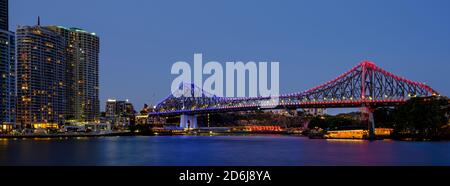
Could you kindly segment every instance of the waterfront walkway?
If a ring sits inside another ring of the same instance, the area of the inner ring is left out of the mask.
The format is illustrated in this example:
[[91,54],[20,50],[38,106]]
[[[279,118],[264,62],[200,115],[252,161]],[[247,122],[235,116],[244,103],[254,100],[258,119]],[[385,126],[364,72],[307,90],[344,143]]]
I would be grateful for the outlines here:
[[124,136],[131,135],[131,133],[129,132],[109,132],[107,133],[70,133],[50,134],[22,134],[18,135],[6,134],[0,134],[0,138],[6,138],[10,139],[15,138],[64,138],[83,137],[93,137],[112,136]]

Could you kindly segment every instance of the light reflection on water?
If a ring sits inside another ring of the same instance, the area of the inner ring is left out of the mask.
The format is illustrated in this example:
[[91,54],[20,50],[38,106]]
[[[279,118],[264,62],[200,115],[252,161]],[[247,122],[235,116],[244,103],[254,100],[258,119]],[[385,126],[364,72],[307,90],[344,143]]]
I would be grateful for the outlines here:
[[353,139],[327,139],[325,140],[331,143],[335,142],[340,143],[365,143],[366,141],[367,140]]
[[247,166],[256,165],[269,166],[273,165],[288,166],[317,165],[450,165],[450,142],[407,142],[387,140],[381,141],[349,140],[329,140],[309,139],[304,137],[286,136],[275,136],[265,135],[263,136],[161,136],[147,137],[143,136],[125,137],[79,138],[70,139],[66,138],[48,139],[29,139],[25,140],[17,139],[0,139],[0,165],[141,165],[145,166],[160,165],[172,166],[183,165],[242,165]]

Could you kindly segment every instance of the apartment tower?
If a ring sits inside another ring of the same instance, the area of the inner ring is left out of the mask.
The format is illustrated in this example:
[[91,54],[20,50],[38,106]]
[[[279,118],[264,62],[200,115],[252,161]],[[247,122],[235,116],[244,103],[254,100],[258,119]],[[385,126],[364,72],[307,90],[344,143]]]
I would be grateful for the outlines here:
[[64,38],[67,47],[66,54],[66,69],[67,99],[68,106],[66,114],[68,121],[81,122],[89,122],[98,121],[100,112],[99,99],[99,37],[94,33],[88,32],[82,29],[76,28],[67,28],[59,26],[48,26],[47,28],[59,34]]
[[42,127],[47,128],[54,125],[63,124],[67,110],[66,83],[66,43],[64,37],[53,31],[39,25],[35,26],[20,26],[17,30],[17,123],[25,127],[30,127],[29,125],[36,128]]
[[8,30],[8,0],[0,0],[0,132],[5,131],[11,130],[14,126],[15,122],[15,109],[16,104],[15,99],[15,78],[16,74],[15,61],[15,34]]

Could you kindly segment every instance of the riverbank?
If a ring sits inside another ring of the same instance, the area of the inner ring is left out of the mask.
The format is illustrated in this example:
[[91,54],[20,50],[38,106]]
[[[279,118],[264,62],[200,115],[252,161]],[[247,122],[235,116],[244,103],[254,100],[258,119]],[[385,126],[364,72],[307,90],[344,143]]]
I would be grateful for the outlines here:
[[252,131],[254,132],[246,131],[208,131],[210,132],[202,131],[182,131],[184,132],[176,131],[169,131],[135,132],[123,132],[119,132],[99,133],[77,133],[55,134],[36,134],[14,135],[10,135],[0,134],[0,139],[22,139],[45,138],[85,138],[106,137],[129,136],[258,136],[271,135],[290,136],[305,137],[311,139],[320,139],[324,140],[331,139],[359,140],[383,140],[408,141],[414,142],[427,141],[450,141],[448,138],[437,138],[429,139],[408,137],[394,136],[390,136],[378,137],[374,139],[362,138],[338,138],[326,137],[323,135],[317,135],[294,133],[286,131]]
[[450,141],[450,138],[446,137],[422,138],[424,137],[413,137],[400,135],[380,136],[376,136],[375,138],[371,139],[366,136],[360,137],[331,137],[324,134],[318,135],[320,134],[305,134],[307,135],[302,135],[309,138],[310,139],[324,139],[322,140],[330,139],[334,139],[353,140],[371,140],[369,141],[378,140],[388,140],[401,141],[421,142],[431,141],[429,142],[436,141]]

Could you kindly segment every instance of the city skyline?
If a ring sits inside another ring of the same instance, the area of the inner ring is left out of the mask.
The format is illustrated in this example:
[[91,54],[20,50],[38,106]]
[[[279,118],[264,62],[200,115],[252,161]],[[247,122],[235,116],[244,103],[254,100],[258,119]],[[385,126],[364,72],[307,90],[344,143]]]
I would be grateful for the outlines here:
[[[448,174],[449,170],[432,170],[427,166],[450,166],[450,90],[447,73],[450,68],[450,0],[425,1],[351,0],[342,1],[326,0],[311,1],[303,0],[271,1],[249,0],[210,1],[206,0],[131,0],[127,1],[95,0],[0,0],[0,166],[6,168],[0,172],[8,180],[37,182],[43,180],[49,183],[86,182],[85,176],[102,182],[124,182],[148,180],[167,183],[220,184],[274,184],[281,180],[295,183],[307,181],[319,182],[329,174],[337,177],[328,180],[349,183],[376,179],[384,183],[392,178],[407,184],[401,174],[433,181]],[[418,170],[394,168],[393,173],[369,167],[414,166],[427,168]],[[361,167],[365,170],[348,170],[307,168],[316,166]],[[108,170],[130,166],[124,170]],[[31,170],[19,170],[15,167],[24,167]],[[425,173],[433,173],[428,179]]]
[[58,125],[100,122],[99,81],[99,65],[100,39],[95,33],[74,27],[69,28],[51,25],[45,26],[41,25],[39,15],[34,26],[17,26],[16,32],[9,31],[9,0],[0,0],[0,97],[0,131],[9,131],[13,128],[58,128]]
[[[108,98],[130,99],[137,109],[145,103],[153,104],[164,98],[170,91],[170,82],[174,77],[170,75],[170,65],[177,61],[182,60],[192,63],[192,57],[195,52],[205,53],[205,60],[226,61],[240,59],[249,61],[254,60],[275,60],[280,62],[281,82],[280,88],[282,93],[301,91],[324,82],[367,58],[390,71],[413,80],[426,80],[443,95],[448,95],[449,90],[444,75],[449,66],[450,56],[446,52],[449,48],[450,38],[447,34],[450,27],[440,24],[448,13],[439,8],[449,3],[443,1],[432,4],[394,2],[388,7],[383,6],[382,2],[354,3],[364,8],[355,9],[356,6],[343,6],[330,1],[323,8],[323,14],[316,16],[306,8],[319,6],[314,3],[287,2],[276,6],[272,3],[261,3],[261,7],[253,7],[251,2],[242,2],[235,8],[236,2],[222,3],[223,9],[217,9],[215,5],[200,1],[194,1],[190,3],[177,2],[184,6],[177,6],[172,12],[168,3],[156,1],[149,2],[133,1],[124,5],[116,2],[110,3],[107,9],[98,15],[94,14],[96,9],[102,7],[104,1],[89,2],[90,7],[84,7],[83,12],[69,15],[58,15],[58,9],[53,12],[45,12],[36,7],[53,5],[57,7],[62,6],[64,2],[41,1],[33,2],[18,0],[10,3],[11,27],[35,24],[37,16],[42,16],[43,25],[77,26],[98,33],[103,40],[100,67],[101,109]],[[230,15],[232,7],[242,11],[240,15]],[[433,29],[433,34],[428,34],[421,29],[434,28],[438,26],[442,29]],[[119,5],[125,13],[121,16],[112,15],[119,10]],[[400,14],[390,20],[385,19],[391,14]],[[201,10],[194,6],[199,4],[204,5]],[[209,23],[208,27],[202,27],[202,22]],[[83,3],[71,4],[76,8]],[[338,29],[332,26],[342,24]],[[124,26],[118,28],[117,22]],[[171,25],[173,21],[179,25]]]

